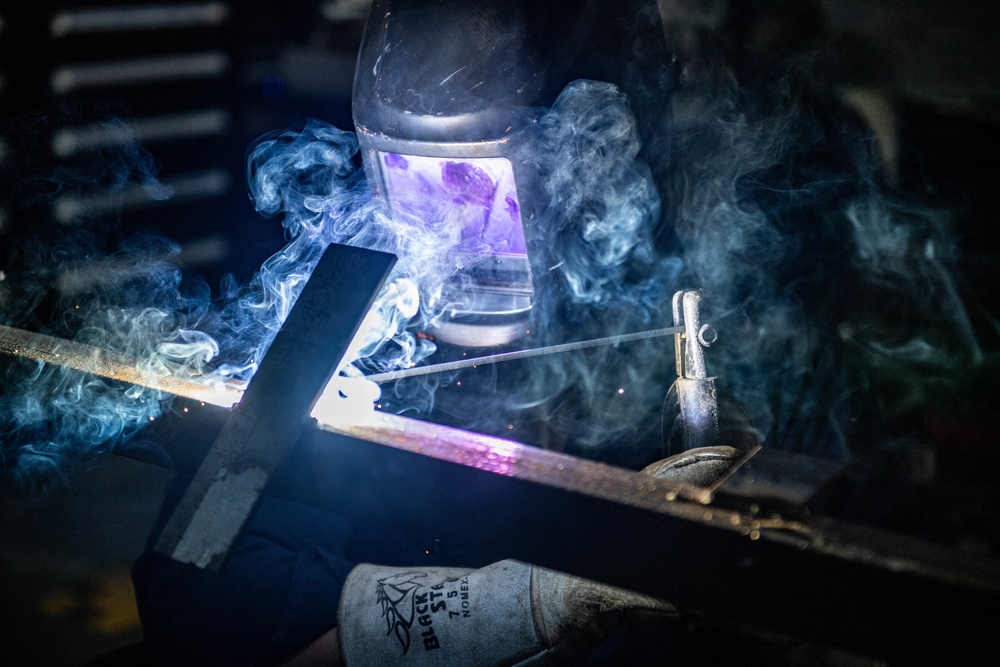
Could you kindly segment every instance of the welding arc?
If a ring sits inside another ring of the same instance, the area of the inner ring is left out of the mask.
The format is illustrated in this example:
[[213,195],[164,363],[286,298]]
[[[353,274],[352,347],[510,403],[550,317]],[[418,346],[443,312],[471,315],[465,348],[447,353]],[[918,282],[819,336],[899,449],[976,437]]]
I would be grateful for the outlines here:
[[231,383],[220,383],[209,384],[167,374],[156,374],[142,369],[138,359],[85,344],[0,325],[0,353],[70,368],[74,370],[149,388],[228,408],[240,400],[244,388]]
[[474,368],[478,366],[567,352],[601,346],[613,345],[657,337],[684,333],[685,329],[682,325],[665,328],[556,345],[522,350],[411,368],[364,376],[369,380],[380,384],[392,381],[416,376]]

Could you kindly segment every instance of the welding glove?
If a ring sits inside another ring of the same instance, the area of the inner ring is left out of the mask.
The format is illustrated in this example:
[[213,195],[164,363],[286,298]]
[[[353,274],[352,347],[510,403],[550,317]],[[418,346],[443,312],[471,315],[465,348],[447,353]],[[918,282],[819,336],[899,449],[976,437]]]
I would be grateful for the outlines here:
[[338,635],[345,666],[354,667],[365,665],[404,666],[454,665],[468,667],[503,665],[553,665],[593,647],[626,616],[646,620],[673,620],[678,615],[671,605],[649,597],[512,560],[505,560],[477,570],[442,568],[406,568],[359,565],[349,574],[342,592],[338,616]]
[[[610,629],[627,617],[653,621],[672,621],[678,614],[670,604],[646,596],[512,560],[505,560],[477,570],[445,568],[406,568],[359,565],[349,574],[342,592],[338,617],[338,635],[346,667],[362,665],[459,665],[467,667],[482,665],[552,665],[568,660],[596,645]],[[720,478],[743,454],[732,447],[709,447],[684,452],[653,464],[642,471],[657,478],[705,486]]]

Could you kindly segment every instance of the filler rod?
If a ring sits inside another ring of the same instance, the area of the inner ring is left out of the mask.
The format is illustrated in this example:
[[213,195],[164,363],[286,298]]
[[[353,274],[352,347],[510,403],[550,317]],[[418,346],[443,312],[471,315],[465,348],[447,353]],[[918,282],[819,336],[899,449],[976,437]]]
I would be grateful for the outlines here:
[[543,347],[516,351],[410,368],[364,376],[369,380],[380,384],[391,381],[422,375],[460,370],[467,368],[497,363],[608,345],[612,345],[663,336],[681,334],[685,331],[684,325],[646,331]]

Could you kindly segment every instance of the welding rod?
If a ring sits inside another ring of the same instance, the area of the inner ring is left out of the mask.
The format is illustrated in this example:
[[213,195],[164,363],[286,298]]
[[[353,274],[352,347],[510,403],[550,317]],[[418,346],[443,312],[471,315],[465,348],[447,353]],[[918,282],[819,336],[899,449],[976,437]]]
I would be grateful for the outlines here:
[[208,383],[167,374],[158,375],[142,370],[138,359],[89,345],[0,325],[0,353],[66,367],[74,370],[149,388],[200,401],[230,408],[242,398],[243,388],[233,383],[220,382]]
[[657,337],[684,333],[685,328],[683,325],[646,331],[543,347],[515,351],[486,356],[410,368],[364,376],[377,384],[411,377],[458,370],[502,362],[529,358],[601,346],[612,345]]

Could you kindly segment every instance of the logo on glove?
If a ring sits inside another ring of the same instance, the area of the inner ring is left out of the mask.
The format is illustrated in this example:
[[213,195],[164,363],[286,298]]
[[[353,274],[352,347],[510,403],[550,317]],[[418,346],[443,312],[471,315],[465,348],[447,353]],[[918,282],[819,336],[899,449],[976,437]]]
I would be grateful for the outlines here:
[[[382,614],[387,623],[387,636],[394,633],[402,648],[404,656],[408,651],[411,640],[410,631],[415,619],[419,625],[425,628],[421,633],[425,650],[434,650],[440,648],[440,642],[433,627],[431,612],[447,611],[446,604],[443,600],[436,600],[444,595],[435,591],[427,591],[424,585],[416,580],[427,577],[423,572],[404,572],[377,580],[377,600],[382,609]],[[439,584],[431,587],[438,590],[444,586]]]

